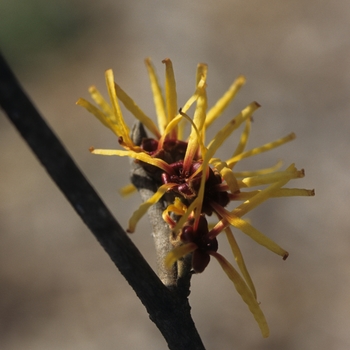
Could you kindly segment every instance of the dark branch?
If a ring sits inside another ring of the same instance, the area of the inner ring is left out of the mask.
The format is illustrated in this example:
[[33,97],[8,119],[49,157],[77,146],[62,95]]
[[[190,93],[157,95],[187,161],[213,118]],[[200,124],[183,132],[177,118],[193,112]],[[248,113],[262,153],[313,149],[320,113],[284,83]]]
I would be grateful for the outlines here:
[[78,168],[58,139],[42,118],[24,92],[1,55],[0,56],[0,105],[37,157],[53,180],[91,231],[134,290],[139,298],[146,308],[152,321],[156,324],[166,340],[170,349],[179,350],[192,349],[204,349],[203,345],[190,315],[190,307],[164,286],[124,231]]

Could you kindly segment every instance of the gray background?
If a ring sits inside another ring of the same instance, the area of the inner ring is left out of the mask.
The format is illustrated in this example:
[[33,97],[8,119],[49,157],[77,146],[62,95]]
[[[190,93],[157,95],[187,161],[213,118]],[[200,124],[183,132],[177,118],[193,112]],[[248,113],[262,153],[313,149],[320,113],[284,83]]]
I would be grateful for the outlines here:
[[[155,115],[143,58],[150,56],[157,67],[159,78],[163,79],[162,58],[171,57],[176,71],[179,105],[183,104],[193,91],[196,65],[199,61],[209,64],[208,90],[209,104],[213,104],[239,73],[247,76],[247,83],[234,103],[212,130],[216,131],[235,113],[256,99],[263,107],[255,114],[250,148],[294,132],[298,135],[296,140],[270,153],[242,163],[240,169],[252,169],[271,165],[281,158],[286,166],[293,162],[306,170],[306,177],[293,183],[295,187],[316,188],[316,198],[272,199],[248,216],[254,225],[290,252],[290,257],[285,261],[255,244],[240,233],[236,233],[258,292],[258,296],[271,328],[271,338],[262,339],[253,318],[216,262],[212,262],[204,273],[193,278],[191,301],[194,318],[207,349],[348,349],[350,345],[349,211],[348,150],[350,101],[349,96],[349,29],[350,3],[346,1],[245,1],[241,0],[147,1],[16,1],[0,1],[0,41],[3,52],[31,97],[86,175],[124,227],[130,214],[140,203],[138,195],[122,200],[116,191],[128,182],[128,160],[89,155],[88,147],[117,148],[117,141],[114,135],[74,102],[80,97],[88,98],[87,87],[94,83],[105,93],[104,70],[113,67],[116,80],[150,116]],[[166,349],[166,344],[131,289],[44,171],[7,119],[0,112],[0,341],[2,349]],[[143,220],[132,238],[150,263],[154,267],[154,249],[147,220]],[[238,140],[233,137],[220,152],[222,157],[229,156]],[[224,240],[220,239],[220,252],[231,257]]]

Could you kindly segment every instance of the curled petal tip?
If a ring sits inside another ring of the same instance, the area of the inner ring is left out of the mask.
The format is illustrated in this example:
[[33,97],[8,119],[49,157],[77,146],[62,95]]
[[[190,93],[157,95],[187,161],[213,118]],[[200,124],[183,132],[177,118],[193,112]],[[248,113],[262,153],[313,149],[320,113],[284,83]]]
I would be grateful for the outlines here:
[[96,86],[92,85],[93,86],[90,86],[88,90],[90,94],[95,91],[96,91]]
[[83,100],[82,98],[79,98],[76,102],[75,104],[77,105],[81,105],[81,104]]
[[95,147],[90,147],[89,150],[89,152],[93,153],[95,149],[93,148]]
[[287,251],[283,256],[283,260],[286,260],[288,258],[289,254]]
[[255,101],[253,102],[257,108],[261,107],[261,105],[257,102]]

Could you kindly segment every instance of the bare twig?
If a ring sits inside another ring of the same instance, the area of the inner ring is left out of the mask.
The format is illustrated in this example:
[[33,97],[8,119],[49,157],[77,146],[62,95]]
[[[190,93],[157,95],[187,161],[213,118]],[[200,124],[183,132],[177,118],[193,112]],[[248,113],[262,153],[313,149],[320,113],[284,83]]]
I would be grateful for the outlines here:
[[[162,282],[171,290],[175,290],[177,283],[177,276],[176,265],[174,265],[172,269],[167,269],[164,264],[165,257],[172,248],[170,241],[171,230],[162,218],[162,214],[166,207],[166,204],[162,199],[148,209],[148,215],[153,231],[152,233],[154,240],[157,258],[157,273]],[[132,158],[131,163],[131,181],[138,190],[143,201],[146,201],[154,195],[161,184],[157,184],[156,180],[147,173],[139,163],[136,163]],[[148,137],[143,126],[140,122],[134,124],[131,135],[133,141],[136,145],[140,145],[143,138]]]
[[53,180],[61,190],[75,210],[97,239],[134,290],[139,298],[146,308],[152,321],[156,324],[167,342],[170,349],[178,350],[193,349],[204,349],[203,345],[190,315],[190,307],[175,293],[166,288],[148,264],[81,172],[58,139],[42,118],[22,89],[2,56],[0,54],[0,104],[4,111],[36,155]]

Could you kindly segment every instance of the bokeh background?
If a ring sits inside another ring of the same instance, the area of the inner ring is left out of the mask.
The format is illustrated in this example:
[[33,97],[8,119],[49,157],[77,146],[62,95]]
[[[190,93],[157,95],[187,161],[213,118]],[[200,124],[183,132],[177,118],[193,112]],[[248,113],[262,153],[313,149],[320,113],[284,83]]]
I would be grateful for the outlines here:
[[[306,170],[306,177],[293,183],[294,187],[315,188],[317,197],[270,200],[249,216],[253,224],[290,252],[287,262],[237,232],[236,236],[240,243],[271,329],[271,337],[263,340],[249,311],[214,260],[202,275],[194,276],[190,298],[193,316],[207,349],[350,349],[350,256],[349,252],[350,204],[349,166],[350,94],[350,1],[307,1],[181,0],[112,1],[52,0],[2,0],[0,4],[0,40],[1,48],[27,92],[60,138],[85,174],[124,227],[129,216],[140,202],[138,195],[122,200],[117,189],[128,183],[128,163],[126,159],[91,156],[88,147],[112,148],[118,146],[114,135],[74,102],[80,97],[88,98],[87,88],[94,83],[105,93],[104,70],[113,67],[116,80],[150,116],[155,114],[143,59],[151,56],[162,81],[164,67],[160,61],[168,56],[172,59],[177,79],[179,106],[193,93],[197,62],[209,64],[208,91],[209,103],[213,104],[239,73],[247,76],[247,83],[227,112],[212,129],[217,130],[234,114],[255,99],[263,106],[255,115],[250,148],[294,132],[298,135],[295,141],[262,156],[242,162],[241,170],[270,166],[281,158],[286,166],[293,162]],[[0,111],[0,343],[3,350],[34,349],[166,349],[166,344],[132,290],[59,191],[5,116]],[[147,220],[143,220],[132,238],[151,265],[155,266],[153,244]],[[229,155],[237,144],[233,137],[222,150],[221,156]],[[229,257],[225,241],[221,239],[220,252]]]

